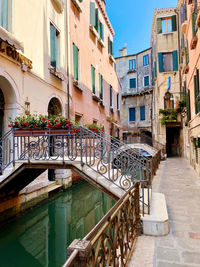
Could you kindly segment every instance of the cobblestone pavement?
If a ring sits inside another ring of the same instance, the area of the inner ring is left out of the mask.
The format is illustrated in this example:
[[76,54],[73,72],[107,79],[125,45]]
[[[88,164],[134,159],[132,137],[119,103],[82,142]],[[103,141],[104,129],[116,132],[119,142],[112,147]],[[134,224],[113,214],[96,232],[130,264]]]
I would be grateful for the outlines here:
[[170,232],[168,236],[158,237],[143,236],[139,237],[136,246],[128,267],[195,267],[200,266],[200,179],[190,165],[188,161],[182,158],[169,158],[165,161],[162,161],[153,182],[153,191],[156,192],[164,193],[166,198],[169,219],[170,227]]

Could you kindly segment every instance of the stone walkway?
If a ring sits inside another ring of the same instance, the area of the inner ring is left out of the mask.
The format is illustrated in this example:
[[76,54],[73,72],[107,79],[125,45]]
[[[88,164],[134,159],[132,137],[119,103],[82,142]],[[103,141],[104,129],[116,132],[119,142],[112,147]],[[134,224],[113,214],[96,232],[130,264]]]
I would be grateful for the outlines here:
[[139,237],[133,254],[128,267],[195,267],[200,266],[200,179],[190,165],[188,161],[182,158],[169,158],[165,161],[161,162],[159,170],[158,170],[153,182],[153,191],[156,192],[164,193],[166,198],[170,227],[170,232],[168,236],[158,237],[143,236]]

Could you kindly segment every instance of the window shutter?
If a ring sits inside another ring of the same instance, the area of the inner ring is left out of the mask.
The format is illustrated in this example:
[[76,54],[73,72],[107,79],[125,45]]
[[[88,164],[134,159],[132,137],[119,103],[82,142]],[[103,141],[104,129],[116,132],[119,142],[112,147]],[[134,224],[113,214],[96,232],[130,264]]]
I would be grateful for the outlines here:
[[136,88],[136,78],[132,78],[134,79],[130,79],[129,83],[130,81],[130,89],[135,88]]
[[101,22],[100,25],[100,37],[104,42],[104,26]]
[[186,66],[187,66],[189,62],[189,58],[188,45],[188,41],[186,41],[185,55]]
[[136,120],[135,108],[129,108],[129,121],[132,122]]
[[177,24],[176,19],[176,15],[175,15],[173,16],[172,17],[172,31],[177,31]]
[[157,77],[157,62],[155,57],[154,68],[154,73],[156,79]]
[[92,87],[92,93],[95,94],[95,69],[91,64],[91,73]]
[[196,14],[194,11],[192,14],[192,31],[194,37],[196,34]]
[[108,53],[110,53],[110,37],[108,37]]
[[173,71],[177,71],[178,69],[178,53],[176,49],[174,52],[173,50]]
[[1,0],[0,3],[0,26],[1,26],[7,30],[8,30],[8,0],[3,0],[3,1]]
[[113,107],[113,95],[112,86],[110,86],[110,107]]
[[199,99],[199,69],[196,69],[196,100],[197,110],[197,114],[200,110],[200,107],[198,97]]
[[99,22],[98,9],[95,9],[95,28],[97,31],[98,33],[99,31]]
[[95,7],[95,3],[91,2],[90,3],[90,24],[95,27],[96,23],[96,16]]
[[56,33],[56,29],[51,23],[50,25],[50,51],[51,53],[50,58],[51,62],[51,66],[56,67],[57,55],[57,46]]
[[75,80],[78,80],[78,49],[74,43],[73,46],[73,63],[74,77]]
[[199,113],[198,112],[198,108],[197,101],[196,102],[197,98],[197,94],[198,96],[197,89],[197,77],[198,76],[194,75],[194,95],[195,109],[195,114]]
[[159,68],[159,72],[163,72],[163,57],[162,53],[158,53],[158,58]]
[[141,106],[140,109],[140,120],[143,121],[145,120],[145,106]]
[[110,54],[113,55],[113,43],[110,39]]
[[163,19],[159,18],[157,20],[157,32],[158,34],[162,33],[162,20]]
[[99,87],[100,99],[103,99],[103,79],[101,74],[99,74]]
[[117,110],[119,110],[119,93],[117,93]]

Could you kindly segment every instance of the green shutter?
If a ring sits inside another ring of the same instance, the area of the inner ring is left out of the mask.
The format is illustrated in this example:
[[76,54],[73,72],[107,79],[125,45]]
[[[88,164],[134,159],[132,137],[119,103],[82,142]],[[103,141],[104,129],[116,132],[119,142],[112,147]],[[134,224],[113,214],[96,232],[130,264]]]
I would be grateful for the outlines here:
[[110,53],[110,38],[108,36],[108,53]]
[[110,39],[110,54],[113,55],[113,43]]
[[99,20],[98,9],[95,9],[95,28],[97,31],[98,33],[99,31]]
[[157,77],[157,62],[155,57],[154,67],[155,77],[156,79]]
[[191,117],[190,104],[190,90],[188,90],[187,97],[187,121],[190,121]]
[[96,14],[95,7],[95,3],[91,2],[90,3],[90,25],[94,26],[95,28],[96,22]]
[[78,80],[78,49],[74,43],[73,46],[73,63],[74,77],[75,80]]
[[194,95],[195,109],[195,114],[199,113],[198,112],[198,108],[197,101],[196,102],[197,98],[197,94],[198,96],[197,89],[197,77],[198,76],[194,75]]
[[104,26],[100,21],[100,37],[104,42]]
[[196,34],[196,14],[194,11],[192,14],[192,31],[194,37]]
[[187,66],[189,62],[189,58],[188,45],[188,40],[186,43],[185,53],[185,57],[186,65]]
[[172,31],[177,31],[177,24],[176,19],[176,15],[175,15],[173,16],[172,17]]
[[162,20],[163,19],[159,18],[157,20],[157,32],[158,34],[162,33]]
[[163,72],[163,57],[162,53],[158,53],[158,58],[159,68],[159,72]]
[[56,29],[51,23],[50,26],[50,51],[51,53],[50,58],[51,62],[51,66],[56,67],[57,61],[57,44]]
[[177,71],[178,69],[178,53],[176,49],[174,52],[173,50],[173,71]]
[[91,64],[91,73],[92,87],[92,93],[95,94],[95,69]]
[[103,78],[101,74],[99,74],[99,89],[100,99],[103,99]]

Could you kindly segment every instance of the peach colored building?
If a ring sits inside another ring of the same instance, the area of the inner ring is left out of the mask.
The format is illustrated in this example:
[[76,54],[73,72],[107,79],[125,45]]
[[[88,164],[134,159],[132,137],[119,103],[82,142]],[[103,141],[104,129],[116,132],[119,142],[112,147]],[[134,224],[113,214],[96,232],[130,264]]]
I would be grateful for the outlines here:
[[191,165],[195,168],[200,176],[200,115],[200,102],[199,93],[200,83],[199,79],[200,59],[200,44],[199,46],[200,38],[200,0],[181,0],[183,1],[178,0],[178,7],[180,15],[180,36],[181,58],[181,68],[180,68],[182,80],[182,89],[186,96],[187,104],[187,111],[183,118],[184,148],[183,152],[185,157],[190,161]]
[[114,136],[119,136],[120,128],[120,106],[121,102],[120,89],[120,84],[118,80],[114,66],[115,61],[113,55],[113,39],[114,31],[107,15],[105,8],[105,1],[103,0],[80,1],[76,0],[71,0],[69,8],[69,23],[70,27],[69,32],[70,62],[70,90],[71,94],[70,105],[70,114],[72,119],[83,124],[89,124],[93,123],[102,124],[104,127],[106,132]]

